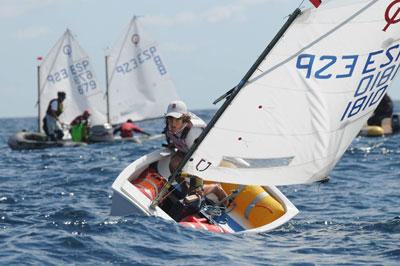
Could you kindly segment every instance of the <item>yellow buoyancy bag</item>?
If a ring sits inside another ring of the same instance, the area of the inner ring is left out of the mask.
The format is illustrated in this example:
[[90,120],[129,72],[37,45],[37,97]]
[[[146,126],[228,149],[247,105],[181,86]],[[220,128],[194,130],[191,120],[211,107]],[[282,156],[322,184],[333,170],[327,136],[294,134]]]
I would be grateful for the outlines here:
[[[233,208],[232,213],[233,211],[235,217],[240,217],[243,219],[242,223],[249,224],[254,227],[259,227],[271,223],[286,213],[283,206],[261,186],[253,185],[243,186],[235,184],[221,183],[221,185],[228,195],[232,193],[232,191],[239,190],[238,194],[234,196],[232,204]],[[226,161],[222,161],[221,166],[235,168],[236,166],[232,163]]]

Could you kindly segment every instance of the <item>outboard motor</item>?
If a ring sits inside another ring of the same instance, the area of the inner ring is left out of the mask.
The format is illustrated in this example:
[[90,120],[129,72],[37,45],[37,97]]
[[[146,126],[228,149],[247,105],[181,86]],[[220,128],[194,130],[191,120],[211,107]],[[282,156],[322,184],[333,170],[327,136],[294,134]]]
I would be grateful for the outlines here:
[[105,123],[101,125],[95,125],[91,127],[90,127],[89,131],[88,142],[92,143],[97,142],[106,142],[113,141],[114,139],[113,133],[113,129],[111,125],[107,123]]

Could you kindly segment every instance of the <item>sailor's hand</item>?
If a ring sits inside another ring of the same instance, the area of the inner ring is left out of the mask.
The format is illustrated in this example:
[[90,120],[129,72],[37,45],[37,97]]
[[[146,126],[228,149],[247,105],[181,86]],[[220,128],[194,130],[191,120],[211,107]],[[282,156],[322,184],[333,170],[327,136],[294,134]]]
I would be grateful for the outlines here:
[[63,122],[59,121],[61,125],[62,128],[65,129],[69,129],[70,127],[70,125]]
[[204,196],[204,191],[200,186],[198,189],[197,187],[194,191],[195,194],[201,197]]
[[173,144],[169,143],[163,143],[162,146],[167,148],[174,152],[176,152],[177,151],[174,146]]
[[196,201],[198,201],[202,198],[199,195],[195,194],[190,194],[192,195],[187,195],[183,200],[185,204],[190,204]]

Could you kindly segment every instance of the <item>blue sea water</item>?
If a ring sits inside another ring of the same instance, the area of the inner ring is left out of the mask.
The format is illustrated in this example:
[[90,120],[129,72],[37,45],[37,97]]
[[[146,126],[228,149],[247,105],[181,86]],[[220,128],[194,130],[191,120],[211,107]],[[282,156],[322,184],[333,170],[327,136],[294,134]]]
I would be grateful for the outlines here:
[[[36,119],[32,118],[0,119],[0,247],[0,264],[5,265],[95,265],[247,265],[400,265],[400,135],[381,138],[357,137],[330,175],[331,179],[328,183],[281,187],[282,192],[293,202],[300,211],[299,215],[283,226],[269,233],[235,235],[217,234],[185,228],[161,219],[141,216],[113,217],[109,216],[112,194],[111,185],[117,176],[130,162],[161,146],[162,140],[137,144],[132,143],[98,144],[72,148],[59,148],[29,151],[12,151],[7,145],[7,138],[20,129],[36,130]],[[162,129],[162,120],[139,124],[152,133],[159,133]],[[197,113],[208,121],[214,111],[206,110]]]

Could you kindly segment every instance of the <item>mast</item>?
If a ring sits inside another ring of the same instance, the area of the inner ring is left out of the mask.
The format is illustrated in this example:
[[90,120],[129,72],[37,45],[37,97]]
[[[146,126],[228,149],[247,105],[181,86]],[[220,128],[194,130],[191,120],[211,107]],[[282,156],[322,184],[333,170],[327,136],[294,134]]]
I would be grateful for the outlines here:
[[[301,15],[301,11],[298,7],[289,17],[286,22],[272,40],[245,75],[242,79],[237,86],[232,89],[219,98],[218,101],[222,97],[226,97],[226,100],[216,113],[203,131],[182,160],[175,171],[168,179],[169,184],[173,182],[199,146],[224,112],[232,102],[237,95],[260,65],[264,60],[286,31],[295,20],[300,13]],[[150,208],[154,208],[158,203],[159,199],[163,197],[167,190],[168,186],[164,186],[162,190],[153,201],[150,206]]]
[[109,95],[109,87],[108,70],[108,56],[105,56],[105,68],[106,90],[106,101],[107,123],[110,123],[110,112]]
[[37,68],[37,84],[38,98],[37,102],[38,108],[38,132],[40,132],[41,124],[41,120],[40,116],[41,112],[40,93],[40,65],[38,65]]

